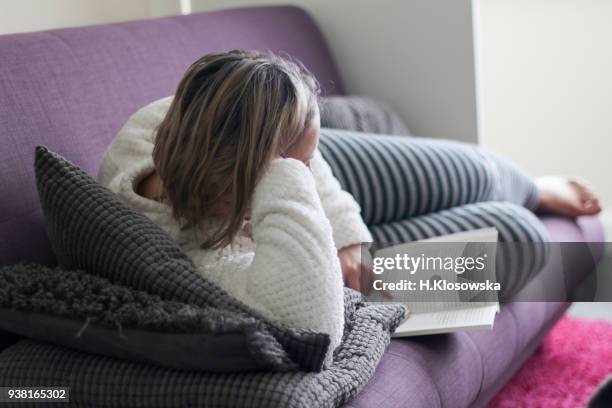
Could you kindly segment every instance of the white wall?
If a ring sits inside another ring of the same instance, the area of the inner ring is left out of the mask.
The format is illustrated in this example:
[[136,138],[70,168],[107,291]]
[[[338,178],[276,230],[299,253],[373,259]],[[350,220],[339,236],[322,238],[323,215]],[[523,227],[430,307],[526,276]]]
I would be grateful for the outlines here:
[[35,31],[65,27],[89,25],[146,18],[174,14],[180,14],[180,0],[0,0],[0,34]]
[[478,16],[476,25],[478,57],[481,140],[484,145],[508,155],[533,175],[556,174],[578,175],[590,180],[608,205],[612,205],[612,96],[612,0],[475,0]]
[[472,37],[471,4],[469,0],[265,0],[192,0],[193,11],[205,11],[236,6],[250,6],[262,4],[295,4],[308,10],[320,26],[329,43],[349,92],[355,94],[365,94],[382,98],[390,102],[406,120],[413,133],[424,136],[452,138],[476,142],[477,130]]

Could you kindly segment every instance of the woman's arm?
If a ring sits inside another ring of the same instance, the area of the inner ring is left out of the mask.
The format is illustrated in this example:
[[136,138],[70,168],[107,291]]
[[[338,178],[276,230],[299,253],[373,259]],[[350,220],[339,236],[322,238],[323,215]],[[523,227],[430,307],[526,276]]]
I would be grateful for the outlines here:
[[132,169],[140,166],[144,162],[151,162],[156,128],[163,119],[172,101],[173,97],[166,97],[153,102],[134,113],[119,131],[103,155],[97,175],[97,181],[101,184],[116,192],[118,191],[121,178]]
[[[218,251],[201,249],[195,241],[184,248],[202,275],[215,282],[228,292],[272,321],[281,322],[289,326],[326,333],[330,336],[329,360],[333,351],[340,343],[344,327],[344,300],[340,267],[331,232],[331,227],[321,205],[312,175],[305,165],[295,159],[277,159],[271,162],[268,169],[257,185],[252,202],[251,224],[254,244],[243,236],[236,239],[233,245]],[[246,251],[242,249],[243,244],[249,246]]]
[[249,268],[245,271],[247,282],[245,293],[248,298],[270,317],[294,326],[329,333],[333,350],[340,342],[343,329],[343,293],[340,266],[332,236],[331,227],[322,207],[312,175],[305,165],[295,159],[277,159],[272,161],[267,171],[258,184],[252,201],[252,215],[253,237],[256,247],[254,258]]
[[352,196],[341,188],[339,181],[334,177],[330,167],[325,161],[318,150],[310,164],[316,181],[317,189],[325,212],[331,223],[335,244],[338,249],[338,253],[345,285],[356,290],[362,290],[362,274],[364,270],[362,263],[362,250],[361,243],[372,242],[372,237],[361,217],[361,211],[359,206]]
[[358,204],[350,194],[342,189],[339,182],[334,176],[329,166],[322,157],[321,153],[317,150],[311,162],[311,169],[316,182],[317,191],[320,197],[325,212],[332,226],[334,240],[336,248],[340,249],[362,243],[367,242],[372,242],[372,237],[361,216],[361,210]]

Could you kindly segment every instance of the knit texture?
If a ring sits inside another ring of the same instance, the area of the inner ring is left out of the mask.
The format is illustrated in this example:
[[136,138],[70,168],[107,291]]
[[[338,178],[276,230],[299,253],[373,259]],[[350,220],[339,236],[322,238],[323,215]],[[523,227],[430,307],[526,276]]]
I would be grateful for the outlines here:
[[155,363],[166,367],[216,372],[264,370],[294,367],[285,351],[260,321],[231,311],[164,300],[158,296],[111,283],[107,280],[80,270],[71,271],[34,264],[17,264],[0,268],[0,327],[28,338],[64,345],[84,351],[143,362]]
[[397,305],[382,305],[364,304],[357,293],[347,290],[345,310],[347,324],[343,341],[334,354],[334,361],[328,368],[320,372],[293,371],[289,372],[205,373],[177,370],[82,352],[59,346],[24,339],[0,353],[0,387],[18,384],[22,387],[46,385],[69,386],[71,391],[71,407],[126,407],[176,408],[201,406],[210,407],[295,408],[334,407],[344,404],[357,394],[369,381],[389,341],[389,332],[395,328],[403,316],[403,308]]

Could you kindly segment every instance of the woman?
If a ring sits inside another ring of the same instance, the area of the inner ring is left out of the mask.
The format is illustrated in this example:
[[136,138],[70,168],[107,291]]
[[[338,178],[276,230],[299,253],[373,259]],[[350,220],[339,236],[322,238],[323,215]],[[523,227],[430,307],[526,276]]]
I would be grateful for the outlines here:
[[[173,98],[166,98],[145,107],[132,116],[105,153],[98,177],[100,182],[125,198],[128,204],[154,221],[176,240],[202,274],[273,321],[330,334],[331,352],[340,342],[343,329],[343,279],[348,286],[359,289],[361,262],[361,243],[373,241],[405,241],[483,226],[497,226],[501,240],[545,241],[546,233],[530,210],[539,209],[570,216],[598,213],[599,201],[584,184],[559,178],[545,179],[535,184],[509,162],[471,145],[379,136],[358,137],[351,133],[326,130],[321,138],[316,80],[300,65],[271,55],[241,51],[205,55],[186,71]],[[357,200],[341,188],[348,189]]]

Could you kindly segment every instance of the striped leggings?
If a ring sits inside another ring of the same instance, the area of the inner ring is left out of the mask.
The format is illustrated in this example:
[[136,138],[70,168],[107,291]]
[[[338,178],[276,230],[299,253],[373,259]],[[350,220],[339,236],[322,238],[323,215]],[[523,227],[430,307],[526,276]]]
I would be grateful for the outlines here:
[[500,245],[497,255],[497,276],[503,280],[522,281],[541,269],[547,258],[547,246],[541,243],[549,241],[548,233],[533,212],[537,204],[538,194],[533,181],[515,165],[507,159],[474,145],[449,141],[369,134],[323,128],[321,132],[320,151],[344,189],[352,194],[361,207],[363,218],[377,243],[400,243],[479,228],[494,227],[498,230],[500,243],[524,243]]

